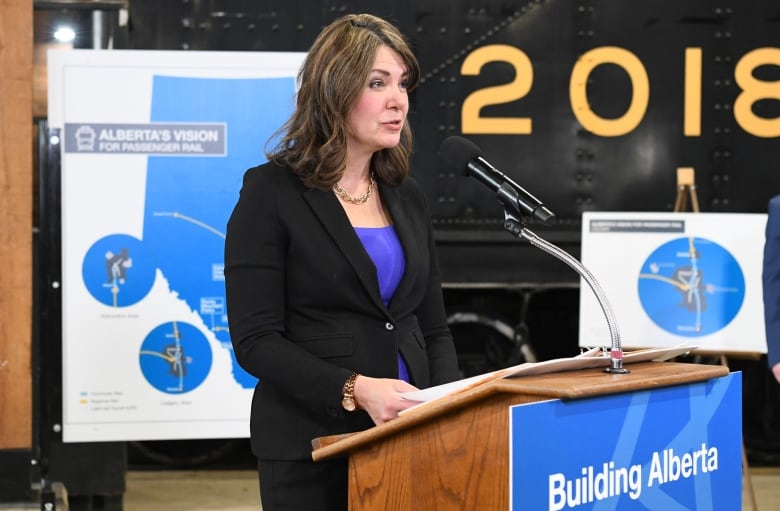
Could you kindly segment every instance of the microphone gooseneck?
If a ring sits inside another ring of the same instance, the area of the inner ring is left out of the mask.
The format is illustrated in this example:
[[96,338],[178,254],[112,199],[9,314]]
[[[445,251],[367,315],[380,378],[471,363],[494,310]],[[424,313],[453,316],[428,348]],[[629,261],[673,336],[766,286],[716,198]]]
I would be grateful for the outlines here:
[[473,177],[495,192],[499,201],[504,205],[504,228],[516,237],[525,239],[534,246],[555,257],[575,270],[593,291],[606,318],[611,338],[610,365],[605,371],[616,374],[624,374],[629,372],[622,364],[623,352],[614,313],[601,287],[588,269],[578,260],[560,248],[542,239],[526,228],[522,220],[529,215],[544,222],[554,218],[554,214],[537,199],[485,160],[479,148],[471,141],[462,137],[452,136],[445,139],[441,144],[438,155],[441,163],[444,167],[452,169],[461,169],[464,175]]

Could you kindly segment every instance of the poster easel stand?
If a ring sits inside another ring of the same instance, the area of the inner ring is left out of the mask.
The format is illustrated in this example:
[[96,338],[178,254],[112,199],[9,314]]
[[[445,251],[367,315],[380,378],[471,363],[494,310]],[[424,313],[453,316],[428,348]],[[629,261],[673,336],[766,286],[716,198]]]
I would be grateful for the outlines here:
[[[677,169],[677,194],[673,212],[681,212],[686,209],[688,200],[690,197],[691,208],[694,213],[700,213],[698,198],[696,192],[694,168],[689,167],[681,167]],[[742,452],[743,475],[749,495],[750,508],[754,511],[758,509],[747,456],[743,439]],[[720,354],[719,360],[721,365],[728,367],[728,359],[726,354]]]
[[700,212],[695,184],[694,169],[690,167],[681,167],[677,169],[677,195],[674,207],[674,212],[682,212],[687,206],[687,201],[686,190],[691,201],[692,211],[697,213]]

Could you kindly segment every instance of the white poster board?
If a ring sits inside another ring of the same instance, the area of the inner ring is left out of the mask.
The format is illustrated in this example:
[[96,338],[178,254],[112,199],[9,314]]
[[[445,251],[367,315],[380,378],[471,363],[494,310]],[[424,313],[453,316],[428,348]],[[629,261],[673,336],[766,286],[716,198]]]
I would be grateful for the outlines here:
[[225,308],[223,249],[227,219],[238,197],[244,170],[265,161],[264,144],[292,112],[296,78],[304,53],[63,50],[49,52],[49,128],[58,130],[61,155],[63,350],[63,441],[70,442],[249,437],[250,398],[257,380],[237,365],[230,341]]
[[[591,272],[603,289],[613,309],[623,348],[669,347],[681,345],[695,346],[698,350],[725,353],[766,353],[761,277],[766,214],[718,213],[661,213],[589,212],[583,214],[581,261]],[[582,279],[580,295],[579,343],[583,346],[610,346],[610,336],[605,317],[589,285]]]

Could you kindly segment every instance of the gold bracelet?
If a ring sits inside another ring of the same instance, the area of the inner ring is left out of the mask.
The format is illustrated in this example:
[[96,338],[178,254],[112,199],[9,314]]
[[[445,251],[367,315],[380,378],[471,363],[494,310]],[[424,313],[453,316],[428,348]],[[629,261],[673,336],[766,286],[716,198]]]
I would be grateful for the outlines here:
[[346,381],[343,388],[342,407],[346,410],[351,412],[357,410],[358,408],[357,402],[354,395],[355,382],[359,374],[353,372]]

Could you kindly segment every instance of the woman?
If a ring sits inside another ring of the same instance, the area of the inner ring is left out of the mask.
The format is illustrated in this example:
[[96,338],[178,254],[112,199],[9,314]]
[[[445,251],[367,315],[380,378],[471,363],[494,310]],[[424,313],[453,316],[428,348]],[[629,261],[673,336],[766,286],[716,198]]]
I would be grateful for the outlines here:
[[311,462],[311,440],[322,436],[359,431],[393,419],[415,403],[402,398],[400,393],[459,379],[455,349],[446,321],[429,213],[423,192],[408,176],[412,137],[406,121],[409,105],[408,92],[417,84],[421,70],[399,30],[380,18],[364,14],[343,16],[324,29],[314,42],[299,74],[296,110],[281,130],[280,144],[268,155],[269,162],[246,172],[239,200],[228,223],[225,253],[225,270],[229,324],[236,357],[243,368],[260,379],[253,398],[250,427],[252,450],[258,459],[261,499],[264,511],[286,510],[347,509],[347,461]]

